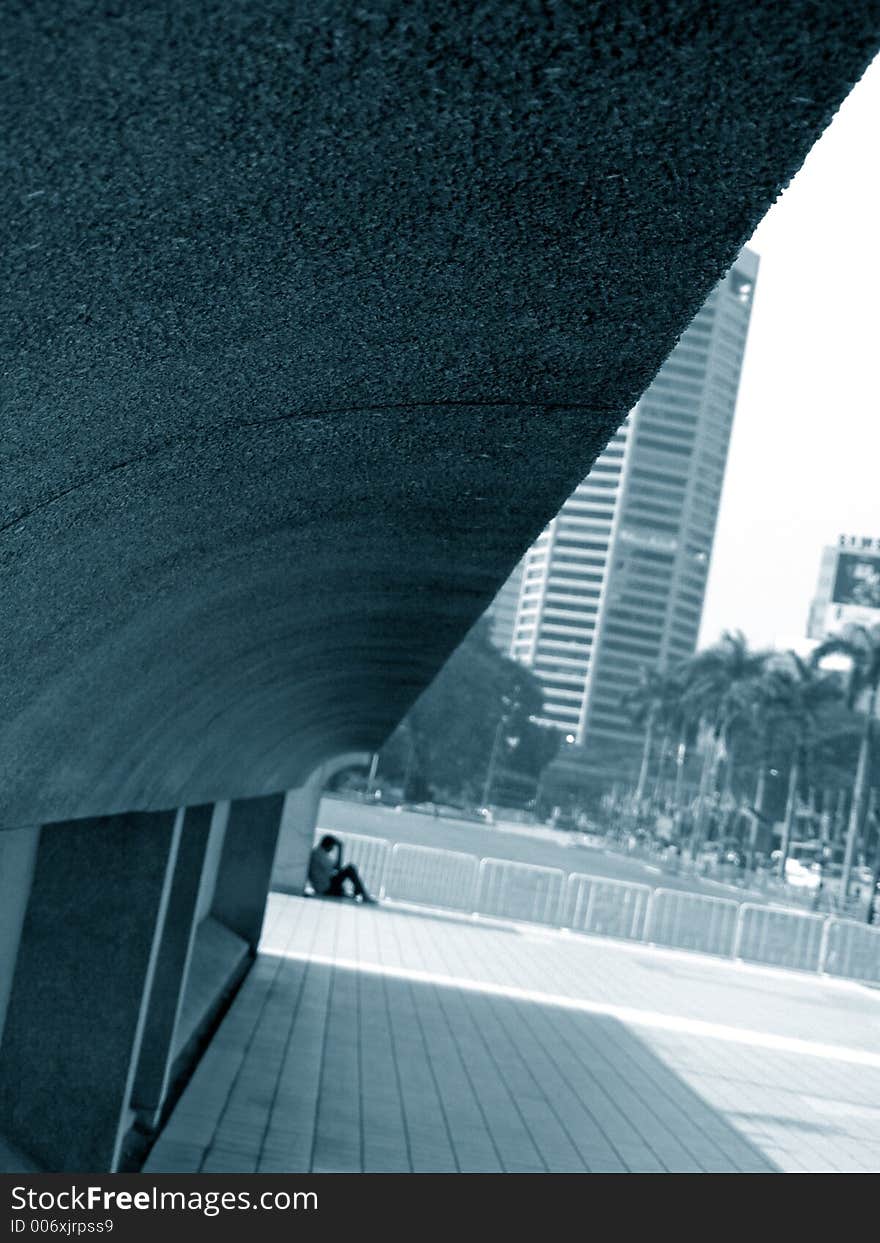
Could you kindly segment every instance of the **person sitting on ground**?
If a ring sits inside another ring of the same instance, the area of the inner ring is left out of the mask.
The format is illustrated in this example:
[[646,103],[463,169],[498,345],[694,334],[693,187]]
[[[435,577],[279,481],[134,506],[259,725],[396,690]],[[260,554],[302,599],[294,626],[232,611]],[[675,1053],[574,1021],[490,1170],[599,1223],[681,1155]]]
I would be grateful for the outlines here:
[[[376,900],[369,895],[359,876],[357,869],[351,864],[342,867],[342,843],[331,834],[326,834],[312,850],[309,861],[308,878],[316,894],[320,896],[337,897],[354,896],[366,904],[374,904]],[[344,887],[347,881],[352,887],[353,893],[349,894]]]

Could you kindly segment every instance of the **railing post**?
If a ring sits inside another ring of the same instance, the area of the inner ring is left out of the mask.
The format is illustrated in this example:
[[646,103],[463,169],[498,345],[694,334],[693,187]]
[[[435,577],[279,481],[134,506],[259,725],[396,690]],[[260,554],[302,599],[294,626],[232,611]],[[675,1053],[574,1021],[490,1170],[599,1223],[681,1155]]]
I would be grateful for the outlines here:
[[474,858],[474,864],[471,875],[471,899],[469,904],[471,908],[472,915],[477,903],[477,899],[479,882],[479,862]]
[[387,891],[389,880],[394,874],[395,863],[397,858],[401,843],[393,844],[389,853],[381,890],[379,895],[383,899],[387,897]]
[[630,938],[634,940],[638,939],[637,934],[639,926],[639,922],[642,917],[642,890],[633,890],[633,912],[630,924]]
[[[555,916],[552,926],[560,929],[564,925],[565,905],[567,888],[565,874],[563,874],[563,879],[557,886],[555,877],[553,883],[553,891],[556,895],[555,906]],[[546,921],[550,926],[550,919]]]
[[[573,904],[569,898],[570,922],[572,928],[577,928],[581,912],[582,903],[583,887],[579,879],[575,882],[576,886],[576,897]],[[575,875],[569,876],[569,888],[571,888],[571,882],[575,880]]]
[[766,953],[766,947],[771,935],[771,929],[774,919],[769,907],[758,908],[753,917],[758,929],[756,952],[758,961],[763,961]]
[[818,974],[825,975],[830,944],[830,939],[831,927],[835,920],[833,916],[829,915],[826,919],[823,926],[822,935],[820,943],[819,956],[817,970]]
[[472,913],[472,918],[478,917],[481,898],[483,897],[483,888],[487,858],[482,858],[479,863],[474,901],[474,909]]
[[731,955],[732,959],[737,960],[740,956],[743,934],[745,915],[746,910],[750,904],[744,903],[739,906],[734,936],[733,946]]
[[590,923],[594,904],[595,890],[596,888],[595,883],[591,881],[589,887],[589,891],[584,919],[584,931],[590,932]]
[[654,911],[656,895],[662,891],[659,889],[650,889],[645,915],[641,940],[647,944],[651,944],[651,935],[653,928]]
[[378,895],[380,899],[384,899],[386,895],[386,885],[388,878],[390,856],[392,852],[389,848],[389,843],[386,842],[385,846],[382,850],[382,866],[380,876],[379,894]]
[[555,902],[553,903],[554,917],[551,924],[549,913],[546,921],[549,926],[560,928],[562,921],[562,907],[564,903],[565,882],[563,880],[561,884],[557,886],[554,881],[550,891],[555,897]]

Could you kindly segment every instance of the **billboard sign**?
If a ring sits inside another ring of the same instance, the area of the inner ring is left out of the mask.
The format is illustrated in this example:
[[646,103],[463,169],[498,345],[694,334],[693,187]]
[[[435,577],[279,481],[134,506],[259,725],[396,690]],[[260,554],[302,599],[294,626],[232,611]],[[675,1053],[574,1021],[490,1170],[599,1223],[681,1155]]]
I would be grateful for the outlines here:
[[831,603],[880,610],[880,556],[856,552],[841,552],[838,557],[836,573]]

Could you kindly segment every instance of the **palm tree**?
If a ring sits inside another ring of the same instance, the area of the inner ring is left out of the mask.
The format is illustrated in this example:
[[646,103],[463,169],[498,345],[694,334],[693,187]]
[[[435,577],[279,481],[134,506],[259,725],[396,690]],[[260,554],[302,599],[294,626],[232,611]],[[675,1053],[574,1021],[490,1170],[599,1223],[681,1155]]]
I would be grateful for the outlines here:
[[848,899],[856,842],[865,807],[870,780],[870,762],[873,730],[880,694],[880,624],[869,625],[852,624],[845,626],[841,632],[824,640],[813,653],[813,662],[817,665],[828,656],[838,654],[846,657],[850,665],[847,692],[848,705],[854,708],[863,705],[864,713],[853,792],[847,829],[841,884],[841,895],[844,902]]
[[684,686],[684,675],[680,668],[668,674],[666,696],[658,718],[662,728],[662,732],[659,746],[654,791],[654,801],[659,806],[666,764],[670,755],[675,755],[676,771],[672,804],[676,809],[680,806],[681,784],[687,747],[694,722],[682,706],[682,694]]
[[708,798],[717,783],[717,775],[722,756],[727,752],[730,733],[735,723],[748,714],[750,690],[763,672],[768,656],[764,651],[751,651],[744,635],[740,631],[724,633],[716,644],[696,654],[687,665],[685,686],[682,698],[684,708],[701,720],[710,737],[706,748],[698,793],[696,815],[690,852],[694,858],[704,835]]
[[681,837],[681,820],[683,809],[683,792],[686,760],[688,748],[697,736],[699,727],[699,716],[694,707],[684,696],[684,691],[687,685],[688,669],[690,667],[686,664],[679,667],[675,674],[677,693],[675,700],[670,703],[668,714],[668,726],[671,736],[676,738],[675,758],[676,766],[672,802],[675,820],[676,838]]
[[809,748],[815,738],[819,721],[827,706],[841,697],[840,685],[837,678],[804,661],[792,650],[769,663],[762,682],[762,692],[768,712],[785,722],[794,735],[778,873],[784,878],[786,863],[790,849],[797,808],[798,794]]
[[773,657],[768,656],[764,672],[745,687],[747,704],[742,723],[743,728],[750,732],[753,746],[757,754],[755,787],[751,805],[744,808],[750,822],[746,847],[746,867],[750,872],[754,867],[759,826],[766,818],[765,807],[768,769],[770,765],[773,747],[785,717],[784,705],[780,701],[777,684],[770,674]]
[[769,759],[782,714],[775,690],[775,685],[766,674],[757,680],[753,688],[749,705],[751,722],[756,732],[758,740],[758,760],[755,790],[753,800],[754,810],[759,817],[763,814],[766,791],[766,783]]
[[642,667],[638,684],[623,696],[622,705],[628,709],[632,725],[644,727],[643,747],[639,773],[633,799],[636,808],[643,802],[646,792],[656,727],[667,725],[674,707],[681,695],[681,682],[673,676],[658,670],[652,671]]

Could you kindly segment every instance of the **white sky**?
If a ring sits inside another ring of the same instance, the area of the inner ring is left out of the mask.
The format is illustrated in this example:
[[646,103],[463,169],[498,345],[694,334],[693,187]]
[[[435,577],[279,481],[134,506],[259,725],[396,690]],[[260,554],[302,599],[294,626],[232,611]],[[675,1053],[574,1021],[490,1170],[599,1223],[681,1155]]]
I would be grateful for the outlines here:
[[880,317],[877,313],[880,273],[880,57],[849,96],[791,184],[761,222],[750,244],[761,259],[700,638],[701,645],[714,641],[723,629],[742,629],[755,645],[788,645],[804,635],[809,604],[815,587],[821,547],[841,532],[880,537]]

